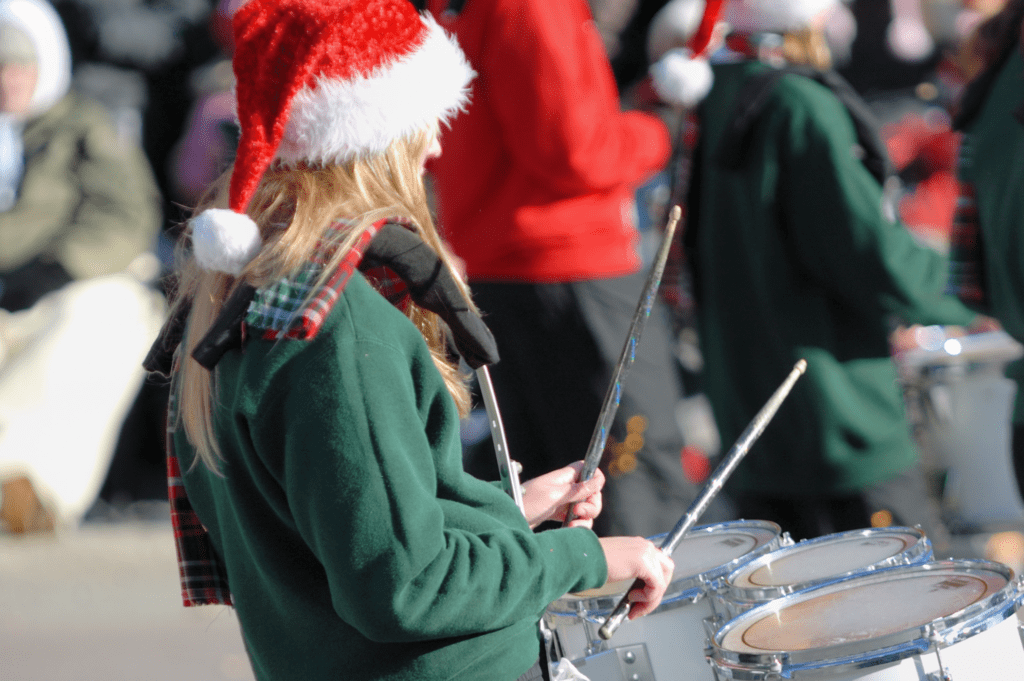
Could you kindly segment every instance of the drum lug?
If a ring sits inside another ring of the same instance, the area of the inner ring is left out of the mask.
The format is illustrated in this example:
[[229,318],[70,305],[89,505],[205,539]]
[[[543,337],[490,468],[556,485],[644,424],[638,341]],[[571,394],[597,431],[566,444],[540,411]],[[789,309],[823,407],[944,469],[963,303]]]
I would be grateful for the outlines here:
[[934,646],[934,650],[939,670],[928,674],[927,681],[953,681],[953,679],[944,665],[942,661],[940,650],[943,642],[939,633],[933,624],[928,624],[925,628],[927,638],[932,646]]
[[595,655],[591,655],[574,662],[579,671],[592,681],[655,681],[653,670],[645,644],[641,643],[612,649]]

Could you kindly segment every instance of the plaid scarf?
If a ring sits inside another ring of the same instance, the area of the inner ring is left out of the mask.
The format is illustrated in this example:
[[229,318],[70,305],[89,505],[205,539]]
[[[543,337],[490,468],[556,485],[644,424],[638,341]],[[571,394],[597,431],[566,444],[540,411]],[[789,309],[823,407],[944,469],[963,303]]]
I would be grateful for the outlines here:
[[183,604],[186,607],[211,604],[232,605],[232,598],[223,567],[218,560],[206,529],[199,520],[188,499],[182,481],[180,465],[173,446],[176,417],[176,392],[172,386],[169,400],[166,438],[168,487],[171,520],[178,562]]
[[[312,259],[297,273],[258,290],[247,312],[244,325],[255,330],[262,330],[260,337],[269,340],[286,339],[309,340],[315,337],[361,260],[369,243],[386,222],[396,222],[408,226],[409,222],[393,219],[376,222],[362,234],[331,276],[314,293],[313,288],[321,277],[330,253],[327,248],[320,248]],[[216,554],[207,531],[200,521],[188,498],[183,484],[180,463],[173,446],[177,415],[175,386],[172,385],[168,407],[167,434],[167,470],[171,520],[178,562],[183,605],[187,607],[212,604],[233,605],[226,573]],[[381,267],[366,271],[367,279],[393,304],[401,308],[410,300],[405,283],[390,269]],[[352,224],[345,221],[335,223],[335,229],[340,230]]]

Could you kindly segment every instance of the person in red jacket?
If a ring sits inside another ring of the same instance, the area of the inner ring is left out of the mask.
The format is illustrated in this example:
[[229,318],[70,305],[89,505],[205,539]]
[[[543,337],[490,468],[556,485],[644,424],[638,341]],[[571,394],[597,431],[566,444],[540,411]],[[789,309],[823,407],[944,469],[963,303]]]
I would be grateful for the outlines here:
[[[622,110],[609,61],[585,0],[429,0],[426,4],[445,28],[456,35],[477,75],[471,103],[442,135],[444,154],[431,163],[442,234],[462,261],[476,300],[497,339],[502,358],[493,373],[511,455],[523,465],[526,477],[578,459],[587,450],[616,361],[621,354],[645,279],[634,202],[635,190],[668,163],[671,147],[669,133],[658,117]],[[664,309],[655,308],[647,322],[601,465],[606,472],[605,509],[594,528],[601,534],[631,533],[650,535],[671,529],[697,494],[679,462],[683,439],[674,414],[682,393]]]

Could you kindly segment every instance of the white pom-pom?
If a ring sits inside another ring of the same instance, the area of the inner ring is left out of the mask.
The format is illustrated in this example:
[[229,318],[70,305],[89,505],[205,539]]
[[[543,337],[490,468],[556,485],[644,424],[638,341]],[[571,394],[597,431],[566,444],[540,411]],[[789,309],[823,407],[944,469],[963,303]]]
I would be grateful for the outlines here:
[[247,216],[230,210],[220,209],[208,209],[192,219],[192,244],[196,260],[202,269],[224,272],[235,276],[239,275],[244,267],[258,254],[262,243],[258,227],[252,219]]
[[696,106],[710,91],[714,78],[710,64],[705,59],[692,57],[687,49],[677,48],[669,51],[650,67],[653,86],[661,99],[667,103],[686,108]]

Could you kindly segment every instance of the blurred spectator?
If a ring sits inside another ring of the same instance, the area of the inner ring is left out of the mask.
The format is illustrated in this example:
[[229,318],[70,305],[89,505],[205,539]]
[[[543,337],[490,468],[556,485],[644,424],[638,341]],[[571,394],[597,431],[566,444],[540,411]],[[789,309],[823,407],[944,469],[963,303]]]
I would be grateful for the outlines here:
[[[174,186],[172,181],[171,152],[182,133],[194,96],[191,84],[193,74],[220,54],[220,48],[210,31],[210,17],[216,0],[53,0],[71,34],[76,68],[102,69],[108,76],[132,83],[140,76],[143,83],[139,125],[143,149],[149,161],[163,200],[162,209],[165,228],[183,221],[188,212],[173,202]],[[165,245],[169,262],[170,244]]]
[[158,195],[145,158],[133,140],[119,137],[105,108],[69,90],[71,64],[67,41],[58,15],[44,0],[0,0],[0,183],[3,199],[0,216],[0,485],[0,518],[4,529],[14,532],[52,528],[56,520],[75,521],[89,507],[104,479],[121,423],[144,378],[140,363],[159,327],[164,300],[144,283],[159,272],[151,251],[159,224]]
[[613,62],[623,50],[623,34],[627,26],[636,13],[639,5],[641,4],[639,0],[589,0],[590,9],[605,46],[607,55]]
[[[917,28],[918,24],[913,12],[901,16],[900,11],[907,11],[902,0],[853,0],[849,7],[857,26],[856,36],[851,46],[849,62],[837,65],[837,69],[862,96],[873,97],[885,93],[914,88],[933,73],[940,56],[936,49],[925,50],[928,46],[927,41],[920,39],[928,34],[915,31],[906,42],[907,50],[901,50],[898,55],[893,49],[894,45],[899,49],[900,41],[891,41],[891,37],[900,37],[894,27],[903,25]],[[909,0],[911,11],[918,0]]]
[[910,12],[912,17],[890,23],[890,36],[894,27],[919,22],[926,28],[939,57],[932,73],[923,74],[923,80],[911,90],[881,94],[872,102],[877,113],[888,118],[881,130],[899,180],[899,217],[919,239],[942,252],[947,252],[959,186],[955,169],[961,135],[953,129],[949,111],[962,94],[964,85],[976,74],[980,66],[980,59],[974,48],[975,30],[980,22],[993,15],[1003,6],[1005,0],[925,0],[918,9]]
[[[959,105],[954,126],[964,134],[958,167],[961,190],[951,241],[950,289],[972,307],[998,319],[1006,332],[1024,342],[1024,188],[1024,69],[1021,34],[1024,29],[1024,0],[1010,0],[1002,11],[981,26],[972,44],[979,68],[978,74],[969,84]],[[1024,499],[1024,362],[1019,361],[1009,366],[1006,374],[1017,382],[1018,390],[1012,420],[1012,453],[1018,486]]]
[[[888,511],[888,521],[923,525],[937,547],[944,547],[949,537],[920,475],[888,342],[893,319],[967,325],[975,316],[954,298],[942,295],[945,263],[940,254],[916,244],[903,225],[882,213],[882,186],[889,161],[864,102],[832,71],[823,31],[833,0],[729,0],[725,18],[733,30],[713,65],[713,87],[696,111],[699,129],[684,237],[693,270],[706,386],[724,442],[737,438],[800,357],[807,360],[808,370],[728,486],[741,517],[772,519],[798,539],[871,526],[874,512]],[[669,51],[653,68],[658,91],[669,97],[677,54]]]
[[887,146],[894,168],[903,184],[903,191],[898,204],[899,217],[922,242],[942,252],[947,252],[958,189],[955,168],[960,136],[952,130],[951,118],[941,109],[932,106],[922,113],[908,112],[897,122],[883,126],[881,132]]
[[[442,232],[464,264],[475,298],[499,344],[501,359],[492,372],[511,452],[529,477],[581,458],[587,449],[646,278],[639,255],[634,198],[636,188],[666,164],[670,150],[668,131],[657,118],[637,112],[622,112],[608,57],[585,0],[529,0],[511,3],[493,0],[435,1],[427,4],[446,29],[453,31],[478,74],[470,106],[442,135],[443,155],[432,162]],[[685,477],[681,461],[682,436],[674,415],[682,394],[664,309],[656,306],[648,321],[604,454],[604,511],[594,525],[599,534],[655,534],[670,530],[696,496],[695,485]],[[493,456],[488,468],[469,461],[471,473],[494,476]]]
[[234,82],[230,56],[232,52],[231,18],[242,0],[221,0],[211,18],[211,31],[224,52],[215,60],[195,71],[191,79],[194,100],[188,115],[183,133],[171,152],[170,182],[176,199],[193,208],[204,192],[229,166],[233,158],[239,134],[236,120],[233,88]]

